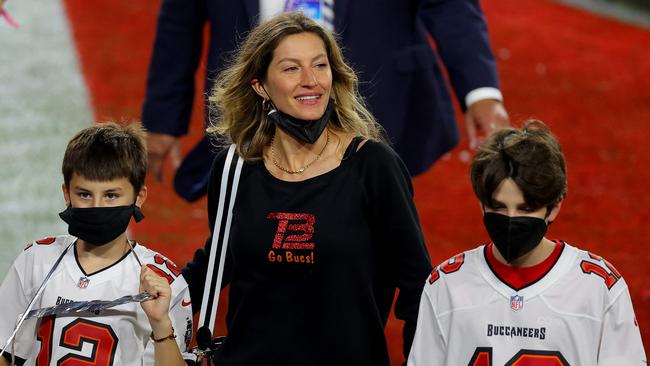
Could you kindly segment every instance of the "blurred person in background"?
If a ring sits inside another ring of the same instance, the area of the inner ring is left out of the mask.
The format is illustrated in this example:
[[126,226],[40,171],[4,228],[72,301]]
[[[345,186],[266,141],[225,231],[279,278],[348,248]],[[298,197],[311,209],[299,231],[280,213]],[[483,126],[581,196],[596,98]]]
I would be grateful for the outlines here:
[[508,124],[508,116],[503,106],[495,62],[489,43],[487,27],[478,0],[418,0],[404,1],[382,0],[252,0],[230,1],[200,0],[188,2],[183,0],[163,0],[159,14],[156,37],[149,70],[142,120],[149,133],[150,170],[160,181],[164,160],[171,155],[174,168],[178,167],[175,178],[175,190],[190,202],[205,194],[208,181],[208,172],[216,150],[205,137],[181,162],[178,139],[188,132],[194,94],[194,77],[201,59],[205,24],[209,24],[207,70],[205,89],[208,95],[217,74],[224,68],[229,54],[237,49],[239,40],[261,20],[283,11],[301,10],[340,35],[346,57],[359,73],[361,94],[367,101],[370,110],[385,129],[392,146],[404,161],[411,175],[423,173],[442,155],[454,147],[459,141],[459,131],[441,61],[449,75],[449,80],[465,116],[465,127],[471,148],[483,137]]

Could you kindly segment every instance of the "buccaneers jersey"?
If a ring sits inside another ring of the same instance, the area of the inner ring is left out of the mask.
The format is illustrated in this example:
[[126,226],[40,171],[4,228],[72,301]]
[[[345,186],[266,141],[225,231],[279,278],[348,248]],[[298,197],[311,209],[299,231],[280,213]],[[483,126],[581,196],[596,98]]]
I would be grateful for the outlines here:
[[[7,351],[26,361],[26,365],[153,365],[153,345],[150,338],[151,330],[147,317],[138,302],[124,304],[93,313],[87,312],[47,316],[41,319],[31,318],[24,323],[17,334],[13,352],[10,346]],[[126,295],[138,294],[140,266],[133,253],[129,252],[115,264],[93,274],[86,275],[78,264],[74,244],[65,253],[60,263],[52,275],[33,309],[49,307],[68,302],[99,300],[114,300]],[[37,241],[29,245],[18,257],[0,287],[2,298],[0,305],[0,344],[5,345],[20,315],[24,311],[55,262],[64,251],[77,238],[70,236],[58,236]],[[173,263],[159,254],[140,245],[135,245],[134,249],[139,259],[170,282],[172,293],[170,313],[180,351],[186,350],[191,337],[192,317],[189,293],[186,283]]]
[[421,299],[417,329],[408,362],[410,366],[463,365],[476,366],[505,365],[584,366],[605,365],[647,366],[646,358],[627,286],[620,274],[612,265],[600,257],[566,244],[556,262],[542,278],[516,291],[499,279],[486,260],[485,245],[458,255],[436,267],[427,282]]

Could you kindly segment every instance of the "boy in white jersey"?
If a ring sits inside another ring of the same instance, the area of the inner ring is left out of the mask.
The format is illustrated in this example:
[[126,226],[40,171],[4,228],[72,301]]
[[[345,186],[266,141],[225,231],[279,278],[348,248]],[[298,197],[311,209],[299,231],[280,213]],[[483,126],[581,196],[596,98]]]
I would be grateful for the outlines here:
[[576,248],[564,242],[545,238],[548,225],[557,217],[566,191],[566,167],[559,143],[541,121],[528,121],[522,129],[509,128],[499,131],[485,141],[474,158],[471,168],[471,181],[484,213],[484,224],[492,242],[453,257],[435,268],[426,283],[421,300],[417,328],[408,361],[409,366],[465,366],[513,365],[584,366],[647,366],[646,358],[627,286],[620,274],[611,264],[598,256]]
[[[109,301],[146,292],[154,298],[143,302],[126,302],[110,308],[91,311],[74,312],[60,309],[52,314],[28,318],[22,325],[0,359],[0,366],[10,365],[12,359],[17,365],[186,365],[181,351],[185,351],[191,337],[192,321],[189,293],[186,283],[173,263],[162,256],[129,239],[126,230],[132,216],[139,222],[143,217],[140,209],[148,192],[144,184],[147,154],[144,139],[145,132],[138,123],[123,127],[113,123],[103,123],[81,130],[69,143],[64,156],[62,171],[64,176],[63,192],[68,208],[59,215],[69,226],[69,235],[51,237],[33,242],[18,256],[0,287],[3,299],[0,303],[0,347],[5,348],[17,322],[35,296],[34,309],[44,309],[58,305],[96,300]],[[39,288],[45,281],[42,293],[36,295]]]

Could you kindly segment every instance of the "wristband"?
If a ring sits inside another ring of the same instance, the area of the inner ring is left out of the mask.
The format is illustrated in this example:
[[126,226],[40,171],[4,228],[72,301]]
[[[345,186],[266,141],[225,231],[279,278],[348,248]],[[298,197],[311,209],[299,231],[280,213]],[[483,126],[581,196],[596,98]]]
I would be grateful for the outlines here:
[[172,326],[171,334],[165,337],[157,339],[155,338],[154,337],[153,331],[152,331],[150,336],[152,340],[156,343],[159,343],[169,339],[173,340],[176,339],[176,335],[175,334],[174,329]]

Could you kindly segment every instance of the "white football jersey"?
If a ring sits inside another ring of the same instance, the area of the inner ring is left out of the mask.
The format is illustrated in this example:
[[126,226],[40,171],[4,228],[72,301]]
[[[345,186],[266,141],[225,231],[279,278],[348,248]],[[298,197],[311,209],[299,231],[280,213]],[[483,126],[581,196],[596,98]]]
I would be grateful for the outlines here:
[[[94,313],[87,312],[49,316],[40,319],[32,318],[23,324],[16,338],[13,352],[10,346],[8,352],[27,360],[25,365],[56,365],[60,364],[89,365],[153,365],[153,343],[150,338],[151,330],[147,317],[138,302],[120,305]],[[67,302],[98,300],[114,300],[126,295],[138,295],[140,266],[131,251],[113,265],[88,276],[83,272],[78,263],[74,245],[67,250],[33,309],[44,308]],[[24,311],[55,262],[68,245],[77,239],[67,235],[34,241],[17,257],[0,288],[3,299],[0,303],[0,347],[4,346],[11,333],[20,314]],[[185,351],[191,339],[192,327],[192,316],[189,292],[187,284],[174,264],[163,256],[140,245],[135,245],[135,251],[142,262],[170,281],[172,292],[170,314],[179,349]]]
[[426,283],[421,300],[416,332],[408,360],[408,366],[487,366],[491,365],[600,366],[647,366],[646,358],[627,286],[624,280],[612,265],[598,256],[565,244],[562,253],[551,269],[536,282],[516,291],[500,280],[486,262],[484,246],[462,253],[436,267]]

